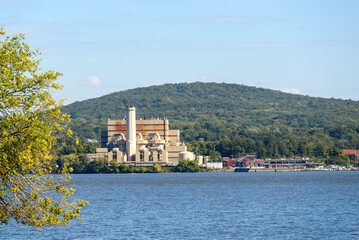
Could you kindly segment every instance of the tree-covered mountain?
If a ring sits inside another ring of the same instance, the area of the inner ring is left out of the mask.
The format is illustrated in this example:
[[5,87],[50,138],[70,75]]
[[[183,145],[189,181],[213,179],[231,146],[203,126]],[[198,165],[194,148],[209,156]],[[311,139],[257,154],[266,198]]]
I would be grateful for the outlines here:
[[[349,148],[359,147],[359,101],[335,99],[329,99],[290,94],[268,89],[252,87],[236,84],[195,82],[195,83],[168,84],[127,90],[110,94],[97,98],[73,103],[63,107],[63,111],[70,114],[72,119],[71,127],[75,134],[81,138],[100,138],[100,132],[106,128],[106,121],[109,117],[121,119],[126,115],[126,105],[132,105],[136,107],[137,118],[144,117],[148,118],[167,117],[172,129],[180,129],[183,140],[193,143],[192,150],[201,153],[218,152],[223,155],[237,155],[244,152],[253,151],[259,152],[264,151],[261,157],[267,157],[314,154],[314,149],[320,144],[326,147],[328,152],[330,147]],[[201,148],[201,144],[206,146]],[[303,149],[298,151],[298,147]]]

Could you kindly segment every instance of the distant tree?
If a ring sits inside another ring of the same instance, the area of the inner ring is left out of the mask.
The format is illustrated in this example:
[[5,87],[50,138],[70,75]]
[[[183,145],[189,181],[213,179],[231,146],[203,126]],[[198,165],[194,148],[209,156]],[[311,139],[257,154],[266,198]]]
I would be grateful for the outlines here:
[[316,157],[325,156],[327,155],[327,150],[328,150],[326,146],[322,143],[320,142],[318,143],[317,143],[314,149],[314,154]]
[[343,151],[340,149],[336,147],[331,147],[329,150],[329,156],[330,156],[334,157],[339,156],[341,155]]
[[157,173],[161,172],[161,167],[159,165],[155,164],[153,164],[152,168],[153,172]]
[[193,160],[180,160],[178,164],[174,169],[175,172],[196,172],[200,171],[200,169],[197,161]]
[[[64,130],[59,123],[70,118],[60,112],[61,102],[56,102],[52,97],[50,91],[63,88],[55,81],[60,73],[51,71],[41,72],[39,67],[40,59],[35,58],[40,54],[38,50],[32,51],[24,41],[24,34],[4,37],[4,41],[0,39],[0,223],[7,224],[12,218],[18,223],[39,227],[50,225],[68,224],[71,219],[79,218],[80,209],[87,203],[81,200],[71,203],[67,199],[76,191],[66,186],[68,169],[64,168],[64,177],[55,179],[47,175],[51,170],[49,170],[50,150],[56,139],[50,134],[55,130],[60,131]],[[0,37],[6,33],[0,28]]]
[[90,162],[86,165],[86,170],[84,170],[88,173],[104,173],[109,171],[108,163],[106,159],[102,157],[100,157]]
[[354,162],[358,160],[358,157],[354,154],[350,154],[348,155],[347,155],[350,160]]
[[220,153],[216,151],[210,150],[209,152],[209,156],[210,160],[216,162],[220,161],[222,157]]
[[119,168],[118,168],[119,166],[116,159],[112,160],[110,162],[110,171],[114,173],[118,173],[119,172]]

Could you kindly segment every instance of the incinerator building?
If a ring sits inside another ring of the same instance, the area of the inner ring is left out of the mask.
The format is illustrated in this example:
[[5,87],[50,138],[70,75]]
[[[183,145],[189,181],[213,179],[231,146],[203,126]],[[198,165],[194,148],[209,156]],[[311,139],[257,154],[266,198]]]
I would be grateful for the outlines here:
[[179,130],[169,130],[168,119],[146,120],[136,120],[136,111],[134,106],[128,106],[127,109],[126,120],[115,120],[109,119],[108,124],[107,131],[103,132],[101,139],[101,148],[97,148],[97,154],[90,154],[89,157],[93,159],[97,157],[105,157],[110,161],[115,159],[119,163],[125,163],[132,164],[136,166],[151,166],[155,163],[161,165],[170,165],[177,164],[180,156],[187,156],[192,154],[187,152],[187,147],[180,143],[180,134]]

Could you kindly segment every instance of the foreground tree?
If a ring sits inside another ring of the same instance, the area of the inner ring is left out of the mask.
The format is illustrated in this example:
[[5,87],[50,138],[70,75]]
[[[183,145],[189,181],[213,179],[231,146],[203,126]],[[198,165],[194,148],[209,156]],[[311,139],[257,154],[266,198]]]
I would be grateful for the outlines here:
[[74,193],[74,189],[67,187],[70,177],[65,167],[63,175],[56,177],[49,176],[51,169],[48,164],[51,159],[50,150],[56,139],[51,134],[55,131],[63,131],[59,123],[68,119],[67,115],[61,114],[60,107],[63,103],[54,100],[49,91],[63,88],[55,81],[60,73],[51,71],[41,72],[39,65],[41,59],[37,59],[39,51],[32,51],[24,41],[24,35],[15,35],[11,37],[4,37],[5,33],[1,27],[0,32],[0,54],[0,178],[0,222],[6,224],[12,219],[19,223],[37,227],[67,224],[71,219],[79,218],[80,210],[88,202],[80,200],[70,202],[69,197]]

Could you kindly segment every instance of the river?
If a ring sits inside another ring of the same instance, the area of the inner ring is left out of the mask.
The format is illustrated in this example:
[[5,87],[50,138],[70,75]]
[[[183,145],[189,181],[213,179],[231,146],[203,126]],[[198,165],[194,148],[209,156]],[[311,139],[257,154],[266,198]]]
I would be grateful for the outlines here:
[[69,227],[50,227],[40,232],[31,228],[14,224],[0,225],[0,239],[254,239],[359,239],[359,172],[298,172],[266,173],[184,173],[154,174],[72,175],[73,181],[76,187],[75,197],[89,201],[90,205],[85,206],[82,212],[83,221],[73,221]]

